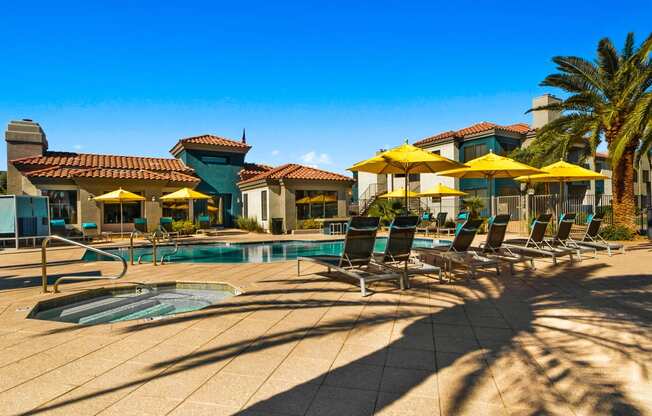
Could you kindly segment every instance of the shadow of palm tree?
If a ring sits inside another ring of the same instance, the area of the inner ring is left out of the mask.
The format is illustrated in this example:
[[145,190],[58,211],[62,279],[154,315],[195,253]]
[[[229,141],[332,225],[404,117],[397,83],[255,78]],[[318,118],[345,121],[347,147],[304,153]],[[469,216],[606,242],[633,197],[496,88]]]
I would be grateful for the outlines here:
[[354,299],[351,292],[301,287],[248,293],[236,302],[217,305],[201,314],[183,315],[153,324],[163,326],[201,317],[283,310],[304,312],[362,306],[362,313],[350,317],[320,318],[317,323],[270,330],[263,334],[205,346],[189,354],[158,362],[150,367],[155,374],[40,408],[30,414],[40,413],[204,366],[306,340],[317,341],[343,333],[347,342],[364,344],[366,336],[391,323],[395,333],[389,342],[368,353],[350,360],[336,360],[332,367],[263,400],[253,401],[237,414],[284,412],[290,404],[296,414],[369,414],[393,408],[416,392],[424,398],[423,386],[435,383],[435,390],[427,390],[424,414],[488,413],[494,408],[516,410],[525,414],[584,413],[642,415],[638,398],[631,397],[627,377],[629,371],[648,381],[652,341],[652,276],[646,275],[600,277],[595,275],[608,265],[595,263],[587,266],[559,267],[551,277],[483,279],[466,284],[441,286],[423,282],[401,295],[379,293],[368,299]]

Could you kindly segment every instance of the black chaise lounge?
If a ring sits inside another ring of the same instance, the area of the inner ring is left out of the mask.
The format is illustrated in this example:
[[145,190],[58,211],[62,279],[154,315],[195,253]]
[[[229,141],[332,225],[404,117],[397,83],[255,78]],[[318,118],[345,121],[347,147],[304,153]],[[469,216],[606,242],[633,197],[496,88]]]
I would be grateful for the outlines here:
[[452,265],[457,264],[466,267],[469,271],[468,277],[472,278],[476,276],[478,269],[495,268],[497,274],[500,274],[500,268],[498,260],[486,257],[475,251],[469,250],[472,244],[476,234],[483,221],[480,219],[471,219],[458,226],[454,239],[450,246],[446,246],[441,248],[416,248],[415,251],[426,254],[430,254],[443,260],[449,275],[449,282],[452,271]]
[[575,250],[577,256],[581,262],[582,257],[582,253],[592,253],[593,257],[597,257],[597,249],[592,247],[584,246],[580,245],[573,241],[570,237],[573,225],[575,224],[576,214],[574,213],[564,213],[559,217],[559,222],[555,236],[546,240],[547,243],[555,247],[560,247]]
[[601,237],[599,233],[604,217],[604,213],[597,213],[589,217],[590,219],[583,237],[578,240],[571,240],[575,243],[580,246],[592,248],[598,250],[606,250],[609,256],[611,256],[613,251],[620,251],[623,255],[625,252],[625,248],[623,244],[611,242],[608,242]]
[[561,247],[554,247],[545,240],[545,233],[553,214],[541,214],[532,223],[530,235],[527,239],[520,238],[505,240],[503,246],[513,251],[540,256],[551,257],[553,264],[557,264],[557,258],[563,256],[569,256],[572,262],[577,250]]
[[366,283],[384,280],[395,280],[399,282],[401,289],[404,289],[403,273],[381,271],[372,264],[373,251],[380,218],[355,216],[349,221],[342,254],[338,256],[328,255],[297,257],[297,275],[300,275],[300,265],[302,261],[313,262],[327,267],[329,273],[334,270],[346,276],[359,281],[362,297],[367,295]]
[[479,245],[479,250],[483,255],[509,264],[510,268],[510,273],[514,274],[514,264],[521,263],[529,263],[531,270],[535,269],[533,258],[514,252],[508,248],[503,246],[503,244],[510,219],[510,214],[501,214],[489,219],[489,226],[486,241]]
[[418,217],[414,216],[401,216],[395,218],[391,224],[387,243],[384,252],[380,253],[374,253],[373,259],[375,264],[395,272],[403,274],[406,287],[410,287],[410,281],[409,277],[413,275],[424,275],[426,276],[437,275],[440,280],[442,271],[439,267],[421,262],[415,257],[411,255],[413,243],[418,221]]

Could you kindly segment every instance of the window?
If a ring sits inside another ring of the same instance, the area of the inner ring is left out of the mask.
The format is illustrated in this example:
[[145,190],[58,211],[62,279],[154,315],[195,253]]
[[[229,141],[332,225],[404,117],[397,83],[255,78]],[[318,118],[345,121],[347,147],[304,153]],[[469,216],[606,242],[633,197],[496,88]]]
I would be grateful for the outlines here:
[[332,218],[338,216],[338,210],[337,191],[321,191],[299,190],[296,193],[296,202],[297,220],[303,220],[313,218]]
[[464,147],[464,162],[477,158],[484,155],[488,153],[488,149],[486,144],[477,144],[475,145],[468,145]]
[[243,217],[247,218],[248,216],[248,194],[244,193],[246,194],[243,194]]
[[[122,217],[121,219],[120,211],[121,203],[104,203],[103,224],[121,224],[121,220],[123,224],[133,223],[135,218],[140,218],[142,211],[142,205],[141,201],[126,201],[122,203]],[[135,194],[142,195],[142,192],[134,192]]]
[[77,195],[78,191],[74,190],[43,190],[41,195],[49,197],[50,215],[50,219],[63,219],[66,224],[77,224]]
[[265,222],[268,218],[267,201],[267,192],[268,191],[265,190],[261,191],[261,220]]
[[206,164],[215,164],[224,165],[229,163],[229,161],[228,157],[222,156],[201,156],[201,161]]
[[438,155],[441,155],[441,150],[435,150],[431,151],[431,153]]

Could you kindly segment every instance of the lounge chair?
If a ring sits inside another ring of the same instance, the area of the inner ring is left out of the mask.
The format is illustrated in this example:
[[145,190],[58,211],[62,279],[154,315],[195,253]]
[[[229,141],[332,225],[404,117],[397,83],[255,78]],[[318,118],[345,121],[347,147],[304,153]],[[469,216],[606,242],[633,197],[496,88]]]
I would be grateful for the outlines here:
[[394,219],[390,226],[389,235],[386,246],[385,251],[381,253],[373,253],[373,263],[395,272],[403,274],[406,287],[410,287],[409,275],[424,275],[428,276],[436,274],[440,281],[442,272],[440,267],[428,264],[420,261],[411,254],[418,217],[414,216],[401,216]]
[[467,221],[457,229],[454,239],[450,246],[439,248],[417,248],[414,250],[420,253],[433,255],[442,259],[446,266],[445,268],[449,274],[449,282],[452,271],[452,264],[458,264],[469,269],[468,277],[472,278],[476,277],[478,269],[495,268],[498,275],[500,274],[500,268],[499,261],[482,255],[475,251],[469,250],[477,232],[483,222],[480,218]]
[[555,247],[561,247],[573,250],[575,250],[580,262],[582,258],[582,253],[592,253],[594,258],[597,257],[597,249],[595,248],[580,245],[571,240],[570,235],[572,228],[575,223],[576,215],[575,213],[562,213],[559,219],[559,222],[555,236],[546,240],[547,243]]
[[[428,222],[430,223],[425,226],[417,226],[416,232],[422,232],[427,236],[429,231],[434,233],[432,234],[436,233],[439,225],[438,219],[439,217],[439,213],[436,218],[433,222],[433,218],[432,214],[428,213],[424,213],[421,219],[423,221],[430,221]],[[425,214],[428,214],[427,218],[425,218]]]
[[65,220],[61,219],[52,219],[54,220],[50,220],[50,234],[62,237],[67,237],[68,235],[68,231],[65,224]]
[[211,218],[207,215],[199,215],[197,218],[198,225],[200,230],[206,230],[211,228],[210,219]]
[[618,243],[608,242],[601,237],[599,233],[602,222],[604,217],[604,213],[597,213],[589,216],[589,222],[583,237],[578,240],[571,239],[574,243],[580,246],[589,247],[599,250],[606,250],[609,256],[611,256],[613,251],[620,251],[623,255],[625,252],[625,248],[623,244]]
[[147,233],[147,220],[144,218],[134,218],[134,229],[142,233]]
[[545,233],[553,214],[542,214],[533,221],[528,239],[520,238],[505,240],[503,246],[513,251],[534,255],[548,257],[552,259],[553,264],[557,264],[557,257],[569,256],[571,261],[573,261],[573,256],[577,251],[561,247],[554,247],[545,240]]
[[527,256],[514,252],[507,247],[503,246],[507,228],[510,218],[510,214],[501,214],[489,219],[489,226],[486,241],[480,244],[478,251],[487,257],[496,259],[509,264],[510,268],[510,273],[514,275],[514,264],[521,263],[529,263],[532,270],[535,269],[534,261],[532,257]]
[[103,240],[107,241],[111,241],[111,234],[106,232],[100,233],[97,224],[94,222],[86,222],[81,224],[83,239],[88,241],[92,241],[98,237]]
[[169,233],[173,232],[172,225],[173,221],[173,217],[161,217],[159,223],[160,224],[160,228]]
[[300,275],[300,265],[302,261],[313,262],[327,267],[329,273],[334,270],[348,277],[359,281],[362,297],[367,295],[366,283],[384,280],[395,280],[399,282],[401,289],[404,289],[403,273],[389,272],[380,272],[376,269],[372,271],[373,265],[371,265],[376,236],[379,224],[379,218],[354,216],[349,221],[342,254],[338,256],[333,255],[303,256],[297,258],[297,275]]

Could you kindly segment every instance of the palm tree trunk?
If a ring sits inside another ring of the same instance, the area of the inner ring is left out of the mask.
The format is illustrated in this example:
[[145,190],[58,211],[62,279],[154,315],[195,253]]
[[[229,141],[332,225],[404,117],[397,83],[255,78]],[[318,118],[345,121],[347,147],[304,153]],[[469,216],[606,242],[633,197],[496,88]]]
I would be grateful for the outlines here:
[[612,201],[614,225],[624,226],[635,232],[637,231],[636,220],[636,208],[634,184],[634,172],[635,148],[627,148],[616,165],[612,167],[612,183],[613,197]]

